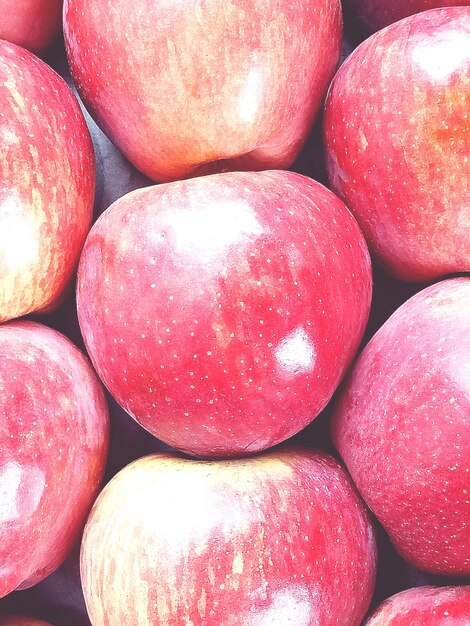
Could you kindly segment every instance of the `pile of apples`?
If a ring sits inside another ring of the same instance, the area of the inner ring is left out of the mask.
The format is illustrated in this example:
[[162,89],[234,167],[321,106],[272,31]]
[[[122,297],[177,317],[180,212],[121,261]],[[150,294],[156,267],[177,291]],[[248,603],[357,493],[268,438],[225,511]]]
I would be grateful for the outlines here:
[[470,87],[470,3],[432,0],[301,0],[63,0],[0,0],[0,626],[402,626],[470,624]]

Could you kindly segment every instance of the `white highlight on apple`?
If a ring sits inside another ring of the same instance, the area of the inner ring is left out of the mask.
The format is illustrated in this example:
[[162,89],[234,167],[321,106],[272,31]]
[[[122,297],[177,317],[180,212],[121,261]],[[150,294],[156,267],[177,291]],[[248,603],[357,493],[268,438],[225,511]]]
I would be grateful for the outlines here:
[[[470,357],[462,349],[462,351],[450,356],[450,357],[446,366],[449,372],[451,380],[455,385],[458,390],[456,393],[460,394],[470,400]],[[462,419],[467,423],[467,417],[463,414]]]
[[15,133],[13,129],[6,127],[0,129],[0,139],[3,146],[9,146],[18,145],[20,142],[20,137]]
[[[430,78],[438,81],[442,81],[450,76],[466,61],[470,58],[470,50],[468,34],[448,31],[444,33],[438,33],[433,37],[428,45],[422,45],[414,48],[413,55],[413,61],[422,69],[427,73]],[[436,38],[440,45],[436,45]]]
[[[46,482],[44,471],[37,467],[31,467],[25,468],[12,461],[5,464],[0,470],[0,523],[11,522],[24,517],[30,517],[34,512],[39,504],[40,500],[45,488]],[[19,501],[21,501],[21,511],[19,505]]]
[[250,622],[254,626],[277,626],[281,625],[286,626],[290,625],[295,626],[308,626],[312,624],[318,624],[320,615],[314,615],[314,610],[315,604],[310,596],[308,589],[299,585],[289,585],[278,590],[272,599],[271,605],[256,614]]
[[[186,552],[190,544],[194,542],[196,553],[202,554],[207,548],[211,531],[218,526],[220,513],[207,486],[205,476],[197,473],[191,475],[187,472],[183,472],[172,477],[174,485],[174,493],[167,492],[164,499],[160,504],[164,507],[165,515],[152,514],[153,524],[153,531],[160,539],[164,538],[165,551],[173,559],[182,557]],[[149,541],[148,554],[153,561],[158,559],[157,554],[153,554],[154,546]],[[184,498],[179,498],[180,481],[184,482]],[[188,524],[188,510],[197,512],[191,517],[191,523]],[[155,509],[155,503],[149,503],[149,509]]]
[[311,339],[302,327],[298,327],[290,334],[279,343],[274,352],[275,359],[281,368],[290,373],[295,374],[308,371],[314,366],[316,358],[316,353],[314,345]]
[[24,213],[21,205],[21,201],[10,196],[0,203],[0,222],[3,226],[0,230],[0,247],[3,263],[16,269],[29,267],[34,262],[38,255],[39,251],[39,245],[38,228],[35,221],[29,216]]
[[238,116],[240,120],[248,124],[253,123],[256,119],[260,107],[264,99],[259,95],[264,91],[265,75],[265,70],[260,66],[254,63],[249,71],[239,97]]
[[219,202],[208,202],[202,210],[194,211],[189,208],[172,213],[167,216],[167,224],[162,224],[175,233],[173,239],[178,252],[186,254],[203,262],[208,263],[220,256],[225,255],[228,249],[236,244],[245,237],[258,236],[264,231],[249,205],[241,201],[230,200]]

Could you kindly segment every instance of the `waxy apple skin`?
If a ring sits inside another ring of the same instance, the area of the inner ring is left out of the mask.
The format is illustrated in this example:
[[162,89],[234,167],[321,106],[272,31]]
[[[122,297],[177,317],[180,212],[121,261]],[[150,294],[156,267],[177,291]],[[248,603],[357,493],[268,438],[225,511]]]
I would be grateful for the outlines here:
[[431,573],[453,575],[470,575],[470,431],[468,425],[470,413],[470,278],[456,278],[443,281],[421,291],[406,302],[389,318],[368,344],[355,363],[341,393],[333,415],[332,427],[333,439],[360,493],[386,530],[399,553],[414,566]]
[[366,27],[370,33],[377,31],[399,20],[423,11],[439,8],[454,6],[466,6],[470,3],[465,0],[395,0],[393,3],[388,0],[347,0],[347,4],[351,6],[360,20]]
[[0,326],[0,415],[2,427],[0,431],[0,490],[3,498],[0,513],[0,598],[17,589],[30,587],[43,579],[61,564],[76,543],[92,504],[97,495],[104,472],[109,441],[109,420],[104,391],[88,360],[66,337],[39,323],[26,321],[6,322]]
[[327,454],[290,448],[271,452],[242,460],[204,462],[186,459],[173,454],[153,455],[139,459],[117,474],[101,493],[87,521],[81,548],[81,578],[90,619],[94,626],[137,623],[141,626],[178,626],[182,623],[227,626],[294,623],[298,626],[352,626],[360,624],[368,607],[375,581],[376,549],[373,528],[365,508],[344,469]]
[[48,65],[26,50],[5,41],[0,41],[0,181],[0,322],[15,318],[34,312],[49,310],[61,301],[76,269],[81,249],[92,221],[95,184],[95,163],[92,143],[78,103],[70,88]]
[[308,136],[340,57],[342,24],[340,0],[304,0],[292,3],[285,0],[212,0],[202,3],[197,0],[169,3],[162,0],[88,0],[66,0],[64,6],[64,28],[66,47],[72,74],[83,101],[101,128],[139,170],[154,180],[169,181],[204,173],[231,170],[255,170],[290,167]]
[[459,625],[464,626],[470,622],[470,586],[421,586],[400,592],[383,602],[369,619],[365,622],[364,626],[434,626]]
[[58,36],[61,29],[63,0],[0,0],[0,38],[21,46],[37,54],[45,52]]
[[291,172],[225,173],[144,188],[124,196],[102,214],[89,233],[80,262],[77,283],[78,318],[85,343],[96,370],[116,400],[140,423],[161,440],[193,455],[216,457],[248,454],[276,444],[301,430],[325,407],[357,350],[367,322],[371,296],[371,269],[367,247],[357,224],[340,200],[318,182]]
[[390,273],[403,280],[425,281],[470,269],[470,143],[468,139],[468,112],[470,104],[468,81],[470,70],[470,7],[452,7],[429,11],[404,19],[373,35],[354,50],[339,70],[330,88],[325,107],[324,124],[328,176],[332,189],[342,198],[359,222],[373,253]]

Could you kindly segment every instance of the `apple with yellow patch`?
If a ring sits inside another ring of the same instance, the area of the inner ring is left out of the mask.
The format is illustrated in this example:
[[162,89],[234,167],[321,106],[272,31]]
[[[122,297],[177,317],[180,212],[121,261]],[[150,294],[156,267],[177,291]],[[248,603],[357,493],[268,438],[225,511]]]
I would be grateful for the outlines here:
[[167,181],[226,170],[258,170],[289,167],[298,155],[308,136],[340,57],[342,24],[340,0],[305,0],[301,2],[286,0],[189,0],[174,2],[163,0],[66,0],[64,4],[64,35],[71,72],[83,101],[101,128],[137,168],[154,180]]
[[162,453],[144,457],[130,464],[115,476],[98,497],[87,522],[82,542],[80,562],[82,585],[92,626],[110,626],[116,624],[136,624],[140,626],[181,625],[227,626],[279,624],[301,626],[359,626],[370,603],[376,575],[376,547],[373,528],[367,512],[346,472],[334,459],[321,452],[287,448],[268,452],[251,458],[222,461],[196,461],[176,454]]
[[92,220],[95,184],[95,159],[90,135],[78,102],[68,85],[44,62],[25,49],[5,41],[0,41],[0,224],[0,322],[35,312],[49,310],[60,302],[72,280],[81,249]]

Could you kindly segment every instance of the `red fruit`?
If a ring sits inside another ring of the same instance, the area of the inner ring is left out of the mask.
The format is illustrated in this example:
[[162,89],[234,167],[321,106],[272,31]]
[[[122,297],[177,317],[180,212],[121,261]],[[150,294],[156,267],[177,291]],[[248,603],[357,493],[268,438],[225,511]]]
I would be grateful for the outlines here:
[[367,610],[375,582],[376,552],[373,529],[365,509],[344,470],[330,457],[322,453],[288,449],[241,460],[218,462],[195,461],[168,454],[148,456],[133,463],[117,474],[101,493],[88,519],[81,548],[81,578],[89,615],[94,626],[126,624],[179,626],[184,623],[217,626],[292,624],[299,626],[358,626]]
[[332,84],[326,104],[324,122],[328,174],[332,188],[345,202],[357,219],[374,253],[387,270],[403,280],[423,281],[470,269],[470,143],[468,133],[470,54],[470,7],[451,7],[421,13],[394,24],[372,36],[355,49],[342,66]]
[[453,586],[440,587],[424,586],[406,590],[396,594],[384,602],[365,623],[364,626],[444,626],[448,625],[463,626],[470,622],[470,586],[459,587]]
[[21,46],[37,54],[46,50],[54,41],[59,34],[62,24],[62,18],[63,0],[0,0],[0,38]]
[[399,308],[373,337],[356,362],[346,382],[333,416],[333,438],[360,492],[388,533],[400,554],[412,564],[423,570],[439,574],[470,575],[470,534],[468,529],[470,509],[470,431],[468,424],[470,413],[470,278],[456,278],[441,282],[418,293]]
[[2,453],[0,459],[0,598],[17,589],[30,587],[46,577],[62,563],[77,541],[90,508],[98,493],[106,462],[109,434],[108,412],[104,393],[95,373],[81,352],[60,333],[35,322],[11,322],[0,325],[0,446]]
[[340,0],[306,0],[300,3],[281,0],[221,0],[173,2],[162,0],[66,0],[64,6],[65,43],[72,74],[82,98],[98,124],[134,165],[153,180],[168,181],[215,171],[287,168],[292,164],[307,138],[339,60],[342,29]]
[[101,215],[88,236],[80,263],[77,290],[78,317],[86,346],[98,373],[118,402],[142,425],[166,443],[196,455],[216,457],[245,454],[266,448],[286,439],[306,426],[327,404],[356,351],[367,323],[371,293],[371,268],[367,249],[357,224],[341,202],[320,184],[292,172],[226,173],[142,189],[124,196]]
[[95,183],[95,163],[91,139],[77,100],[68,86],[49,66],[24,49],[0,40],[0,223],[0,322],[38,311],[50,310],[62,300],[74,274],[81,249],[92,220]]

